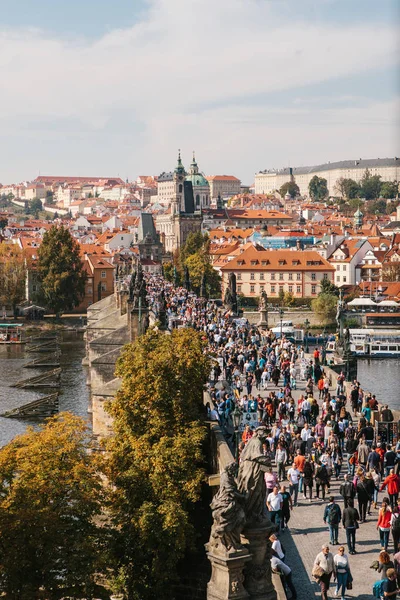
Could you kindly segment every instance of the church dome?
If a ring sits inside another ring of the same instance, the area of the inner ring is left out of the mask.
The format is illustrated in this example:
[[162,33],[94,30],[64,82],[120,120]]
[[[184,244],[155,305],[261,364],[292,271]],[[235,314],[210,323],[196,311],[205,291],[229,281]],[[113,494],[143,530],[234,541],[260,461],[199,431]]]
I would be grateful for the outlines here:
[[201,187],[208,186],[209,184],[205,177],[200,173],[195,173],[191,174],[188,174],[185,179],[192,182],[192,184],[193,188],[197,187]]

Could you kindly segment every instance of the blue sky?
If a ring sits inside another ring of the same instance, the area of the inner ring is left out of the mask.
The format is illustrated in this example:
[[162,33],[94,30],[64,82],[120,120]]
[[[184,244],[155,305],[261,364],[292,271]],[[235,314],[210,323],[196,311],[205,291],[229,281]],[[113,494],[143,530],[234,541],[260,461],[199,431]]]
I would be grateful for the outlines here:
[[188,163],[194,148],[200,166],[207,174],[234,174],[251,184],[256,170],[317,163],[356,157],[368,158],[399,155],[399,0],[274,0],[67,0],[0,0],[0,180],[3,184],[35,178],[36,174],[118,175],[132,179],[140,174],[156,174],[173,166],[178,148],[182,148],[184,163]]

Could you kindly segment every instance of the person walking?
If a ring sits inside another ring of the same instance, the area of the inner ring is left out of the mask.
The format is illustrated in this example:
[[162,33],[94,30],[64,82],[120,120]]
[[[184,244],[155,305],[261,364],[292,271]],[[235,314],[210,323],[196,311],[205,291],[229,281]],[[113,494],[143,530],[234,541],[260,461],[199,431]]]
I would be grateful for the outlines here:
[[304,499],[307,499],[307,488],[309,488],[309,501],[312,502],[312,492],[313,486],[314,468],[313,463],[307,458],[304,465],[303,474],[303,489]]
[[339,592],[341,592],[341,600],[345,599],[346,588],[348,581],[352,581],[352,579],[348,557],[345,553],[345,549],[342,545],[338,549],[338,553],[334,557],[334,574],[336,581],[336,585],[335,596],[338,596]]
[[321,600],[328,600],[328,591],[330,586],[330,582],[332,575],[334,571],[334,562],[332,553],[329,550],[329,545],[325,544],[322,547],[322,551],[317,555],[314,562],[314,566],[313,570],[319,567],[321,569],[321,573],[318,578],[321,591]]
[[291,469],[290,467],[287,473],[287,477],[289,482],[289,492],[293,499],[293,505],[296,507],[298,503],[299,481],[300,481],[300,471],[296,467],[295,463],[293,463]]
[[394,569],[388,569],[387,574],[387,579],[382,582],[382,586],[381,590],[382,594],[381,596],[381,600],[385,600],[391,598],[395,599],[400,591],[397,584],[396,577],[396,573]]
[[282,497],[281,521],[281,531],[288,527],[288,523],[290,519],[290,514],[293,507],[292,499],[290,493],[286,489],[286,488],[283,484],[280,488],[280,494]]
[[325,508],[324,515],[323,519],[324,523],[328,523],[330,535],[330,544],[334,545],[338,544],[338,531],[340,522],[342,517],[340,507],[337,503],[336,505],[334,496],[329,496],[329,504]]
[[287,585],[291,593],[291,600],[297,600],[297,592],[292,580],[292,571],[290,567],[281,559],[273,555],[270,560],[271,564],[271,568],[273,572],[279,573],[283,579],[283,583]]
[[372,480],[366,480],[364,474],[361,474],[358,478],[356,486],[357,495],[358,503],[360,518],[360,523],[364,523],[366,520],[367,508],[369,503],[373,496],[373,491],[374,485]]
[[279,532],[281,523],[281,514],[283,503],[283,499],[279,491],[278,485],[273,488],[273,492],[269,494],[267,498],[267,507],[270,514],[270,519],[272,523],[276,526],[278,532]]
[[286,450],[282,444],[278,442],[277,449],[275,455],[275,461],[277,466],[278,476],[278,481],[282,481],[286,479],[285,466],[288,458]]
[[344,502],[344,508],[347,508],[349,499],[354,499],[355,493],[354,487],[351,481],[349,481],[349,477],[347,473],[344,476],[344,481],[341,485],[339,490],[340,494],[343,498]]
[[397,504],[392,512],[391,521],[391,529],[394,548],[393,552],[395,554],[399,551],[400,531],[400,514],[399,507]]
[[346,532],[346,536],[349,553],[352,555],[356,554],[355,546],[356,538],[356,531],[359,527],[358,522],[360,518],[357,510],[354,506],[354,500],[350,497],[347,502],[347,506],[343,512],[342,523],[344,528]]
[[389,498],[392,511],[397,502],[398,497],[400,489],[400,477],[394,473],[394,469],[392,468],[389,473],[387,477],[383,481],[380,490],[381,492],[387,485],[387,490],[389,494]]
[[316,498],[320,499],[319,498],[320,487],[321,489],[322,499],[325,500],[326,489],[329,485],[329,477],[327,468],[325,464],[322,464],[317,467],[315,475],[316,489]]
[[381,509],[379,510],[378,521],[376,527],[378,531],[379,529],[381,548],[386,551],[387,551],[389,540],[390,526],[392,513],[389,507],[387,502],[383,499]]

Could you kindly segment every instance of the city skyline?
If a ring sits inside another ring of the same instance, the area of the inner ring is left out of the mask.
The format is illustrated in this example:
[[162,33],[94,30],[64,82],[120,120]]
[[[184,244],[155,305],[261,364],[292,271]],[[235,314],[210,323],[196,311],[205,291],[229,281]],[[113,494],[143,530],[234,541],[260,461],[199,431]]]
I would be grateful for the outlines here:
[[4,0],[0,32],[0,73],[3,85],[0,124],[0,182],[4,184],[31,179],[41,174],[118,176],[131,179],[142,174],[157,174],[174,167],[178,147],[187,168],[194,148],[200,169],[207,174],[233,174],[250,186],[258,170],[317,164],[355,158],[381,158],[399,155],[398,14],[395,0],[386,0],[378,6],[371,0],[348,3],[341,0],[305,0],[301,3],[257,0],[227,2],[162,0],[134,3],[119,0],[111,13],[108,1],[80,3],[76,0],[61,8],[48,0],[38,0],[34,6],[25,0],[16,6]]

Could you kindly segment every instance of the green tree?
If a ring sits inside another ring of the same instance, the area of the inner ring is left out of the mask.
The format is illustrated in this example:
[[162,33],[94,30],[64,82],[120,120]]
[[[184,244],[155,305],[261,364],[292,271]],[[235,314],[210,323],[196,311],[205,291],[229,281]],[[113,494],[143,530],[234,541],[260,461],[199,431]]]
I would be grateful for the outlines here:
[[190,512],[200,496],[201,485],[204,480],[202,446],[206,433],[201,417],[203,410],[203,388],[211,367],[211,361],[205,350],[205,343],[200,333],[188,328],[173,331],[168,337],[151,329],[134,343],[126,346],[117,364],[116,375],[122,379],[121,387],[108,409],[114,420],[114,436],[107,441],[108,458],[106,474],[114,489],[110,509],[115,530],[112,558],[116,575],[123,573],[125,593],[128,600],[171,599],[171,582],[175,581],[177,563],[194,542],[195,534]]
[[377,214],[385,214],[386,212],[387,202],[383,199],[377,199],[368,203],[368,210],[370,213]]
[[319,295],[322,294],[329,294],[333,295],[337,297],[339,296],[339,289],[331,280],[327,279],[322,279],[321,283],[320,284],[320,290]]
[[320,293],[318,297],[312,300],[312,308],[313,312],[317,315],[320,320],[322,324],[329,324],[333,322],[335,317],[337,304],[338,300],[336,296],[330,293]]
[[348,207],[353,211],[355,211],[363,205],[363,201],[359,198],[351,198],[348,203]]
[[282,287],[280,287],[278,295],[279,301],[279,303],[282,307],[283,306],[285,297],[285,293]]
[[358,193],[359,195],[360,188],[356,181],[350,178],[341,178],[336,182],[335,189],[344,199],[349,200],[357,197]]
[[67,228],[53,226],[44,234],[42,243],[38,251],[38,271],[41,281],[41,290],[42,298],[48,308],[55,312],[57,316],[63,311],[70,310],[77,306],[82,299],[85,289],[86,275],[80,255],[79,245],[73,238]]
[[380,194],[381,196],[386,199],[394,199],[398,197],[399,189],[399,183],[396,181],[393,182],[387,181],[383,182],[382,183]]
[[163,264],[163,266],[164,278],[168,281],[172,283],[174,278],[174,265],[172,262],[168,262]]
[[2,230],[7,227],[8,223],[8,219],[3,217],[1,218],[0,219],[0,230]]
[[372,200],[378,198],[380,195],[382,184],[380,175],[371,175],[370,171],[367,168],[360,183],[360,196],[368,200]]
[[327,181],[325,178],[321,178],[316,175],[309,181],[309,193],[311,198],[315,201],[321,201],[325,199],[328,195]]
[[31,214],[35,216],[35,218],[38,218],[40,210],[41,212],[43,208],[43,206],[41,200],[37,198],[35,198],[29,203],[28,203],[26,211],[27,214]]
[[0,588],[11,600],[31,600],[41,598],[52,600],[71,596],[75,598],[92,597],[93,575],[98,567],[102,540],[93,518],[101,514],[102,486],[93,456],[88,453],[89,433],[84,420],[68,413],[63,413],[51,419],[38,431],[31,428],[0,450]]
[[208,241],[208,235],[200,232],[191,232],[188,236],[185,244],[181,247],[180,252],[180,259],[182,267],[183,267],[188,257],[196,253],[204,247]]
[[288,291],[284,293],[283,304],[288,307],[292,306],[294,303],[294,296],[290,291],[289,293]]
[[300,195],[300,190],[298,185],[293,181],[290,181],[285,183],[280,187],[279,192],[280,195],[283,199],[288,192],[292,198],[296,198],[295,197]]
[[209,254],[204,250],[200,250],[186,259],[186,264],[188,268],[191,282],[194,291],[198,294],[200,290],[203,273],[206,278],[206,288],[208,297],[219,297],[221,292],[221,277],[211,265]]
[[4,242],[0,244],[0,303],[3,305],[11,304],[15,316],[17,305],[25,299],[26,266],[24,253],[19,247],[14,244]]

